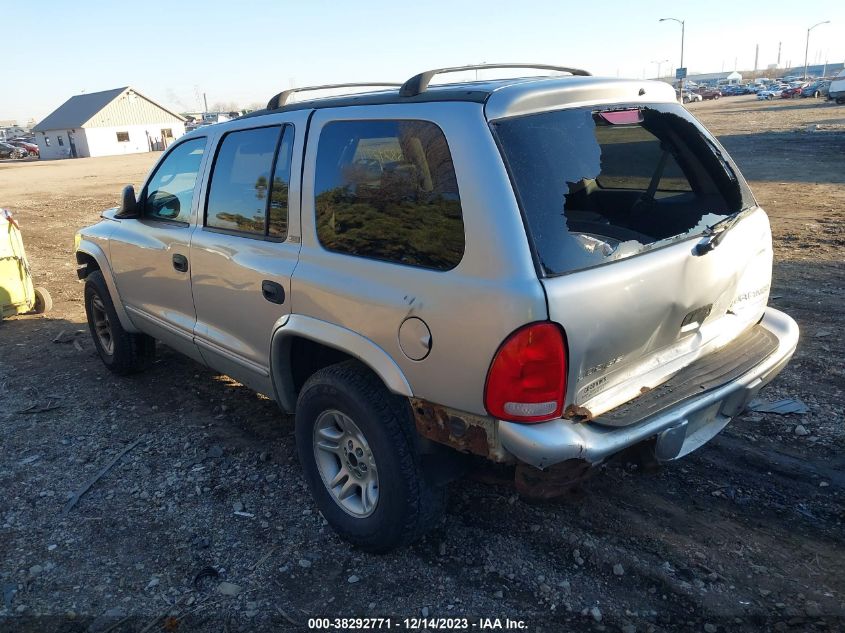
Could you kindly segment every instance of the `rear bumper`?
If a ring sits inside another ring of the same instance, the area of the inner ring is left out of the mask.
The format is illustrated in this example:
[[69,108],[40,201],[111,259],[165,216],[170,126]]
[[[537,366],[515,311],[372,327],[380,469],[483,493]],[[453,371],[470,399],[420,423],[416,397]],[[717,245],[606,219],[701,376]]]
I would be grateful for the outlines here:
[[502,446],[519,460],[539,468],[545,468],[570,459],[580,459],[595,465],[621,450],[651,438],[656,438],[655,450],[658,460],[667,461],[681,457],[703,445],[724,428],[731,418],[741,412],[750,400],[785,367],[795,351],[799,336],[799,329],[792,317],[772,308],[767,308],[760,324],[778,338],[777,349],[754,367],[738,377],[701,395],[688,398],[667,409],[628,426],[612,427],[560,419],[532,425],[499,421],[498,436]]

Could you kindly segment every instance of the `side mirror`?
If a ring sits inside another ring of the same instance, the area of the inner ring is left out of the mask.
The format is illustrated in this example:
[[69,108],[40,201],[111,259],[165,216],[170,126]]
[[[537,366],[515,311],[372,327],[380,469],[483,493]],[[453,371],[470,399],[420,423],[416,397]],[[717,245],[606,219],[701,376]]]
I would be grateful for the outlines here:
[[140,217],[140,206],[137,201],[133,185],[127,185],[122,189],[121,203],[119,211],[115,216],[117,218],[127,219]]

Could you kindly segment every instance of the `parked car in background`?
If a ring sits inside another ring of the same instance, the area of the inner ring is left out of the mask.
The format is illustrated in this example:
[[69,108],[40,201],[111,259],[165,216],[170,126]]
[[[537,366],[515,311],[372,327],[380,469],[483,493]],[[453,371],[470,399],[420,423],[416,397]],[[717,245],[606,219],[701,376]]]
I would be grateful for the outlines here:
[[680,94],[680,91],[676,90],[676,97],[685,104],[693,102],[699,102],[703,100],[702,96],[700,94],[686,90],[683,91],[683,98]]
[[0,142],[0,159],[6,159],[10,158],[15,159],[26,157],[29,153],[24,149],[4,142]]
[[787,88],[782,91],[780,96],[785,99],[790,98],[800,98],[802,91],[805,86],[802,83],[797,86],[792,86]]
[[815,98],[828,97],[829,93],[829,89],[831,82],[830,80],[818,80],[820,81],[813,82],[805,86],[801,91],[801,97],[811,97]]
[[829,91],[828,98],[835,100],[837,104],[845,104],[845,70],[844,70],[833,80],[832,80],[829,86]]
[[39,149],[37,144],[21,140],[15,139],[6,142],[9,144],[22,149],[26,151],[28,156],[39,156]]
[[758,92],[757,97],[758,100],[771,100],[776,98],[780,98],[784,88],[778,87],[770,87],[765,89]]
[[718,88],[703,87],[698,89],[697,93],[701,96],[703,100],[716,100],[722,97],[722,93]]
[[[524,495],[557,496],[618,452],[635,447],[658,462],[679,459],[714,438],[787,364],[798,342],[798,326],[788,315],[768,306],[773,256],[770,223],[726,149],[679,103],[673,88],[662,82],[593,77],[583,70],[543,66],[577,76],[520,77],[524,65],[512,64],[516,78],[428,86],[435,75],[496,67],[488,65],[426,71],[397,86],[368,93],[288,102],[302,88],[280,92],[261,110],[189,133],[167,148],[137,194],[126,186],[120,206],[77,234],[74,247],[93,344],[106,367],[120,376],[153,365],[157,340],[270,397],[295,418],[294,436],[304,477],[325,520],[340,536],[368,551],[385,552],[419,537],[438,522],[447,483],[479,457],[498,462]],[[103,381],[95,396],[106,403],[114,390],[134,390],[140,382]]]

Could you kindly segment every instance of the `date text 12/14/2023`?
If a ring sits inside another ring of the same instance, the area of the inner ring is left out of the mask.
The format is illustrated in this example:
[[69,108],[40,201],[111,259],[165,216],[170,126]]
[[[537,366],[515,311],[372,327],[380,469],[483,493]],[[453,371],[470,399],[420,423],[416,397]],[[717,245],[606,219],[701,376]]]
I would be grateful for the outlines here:
[[317,631],[350,630],[370,631],[390,629],[412,631],[437,630],[447,631],[468,630],[482,631],[495,630],[527,630],[527,623],[521,619],[499,618],[467,618],[463,617],[445,618],[423,617],[402,618],[378,617],[368,617],[364,618],[308,618],[308,629]]

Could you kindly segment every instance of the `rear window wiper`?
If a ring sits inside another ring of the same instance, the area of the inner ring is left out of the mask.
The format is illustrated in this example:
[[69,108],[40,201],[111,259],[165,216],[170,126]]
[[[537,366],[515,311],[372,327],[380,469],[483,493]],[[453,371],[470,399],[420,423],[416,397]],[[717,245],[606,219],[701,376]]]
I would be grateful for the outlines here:
[[749,207],[726,217],[710,226],[707,230],[704,236],[706,241],[698,243],[694,250],[694,255],[701,256],[713,250],[720,244],[726,233],[740,221],[751,208]]

